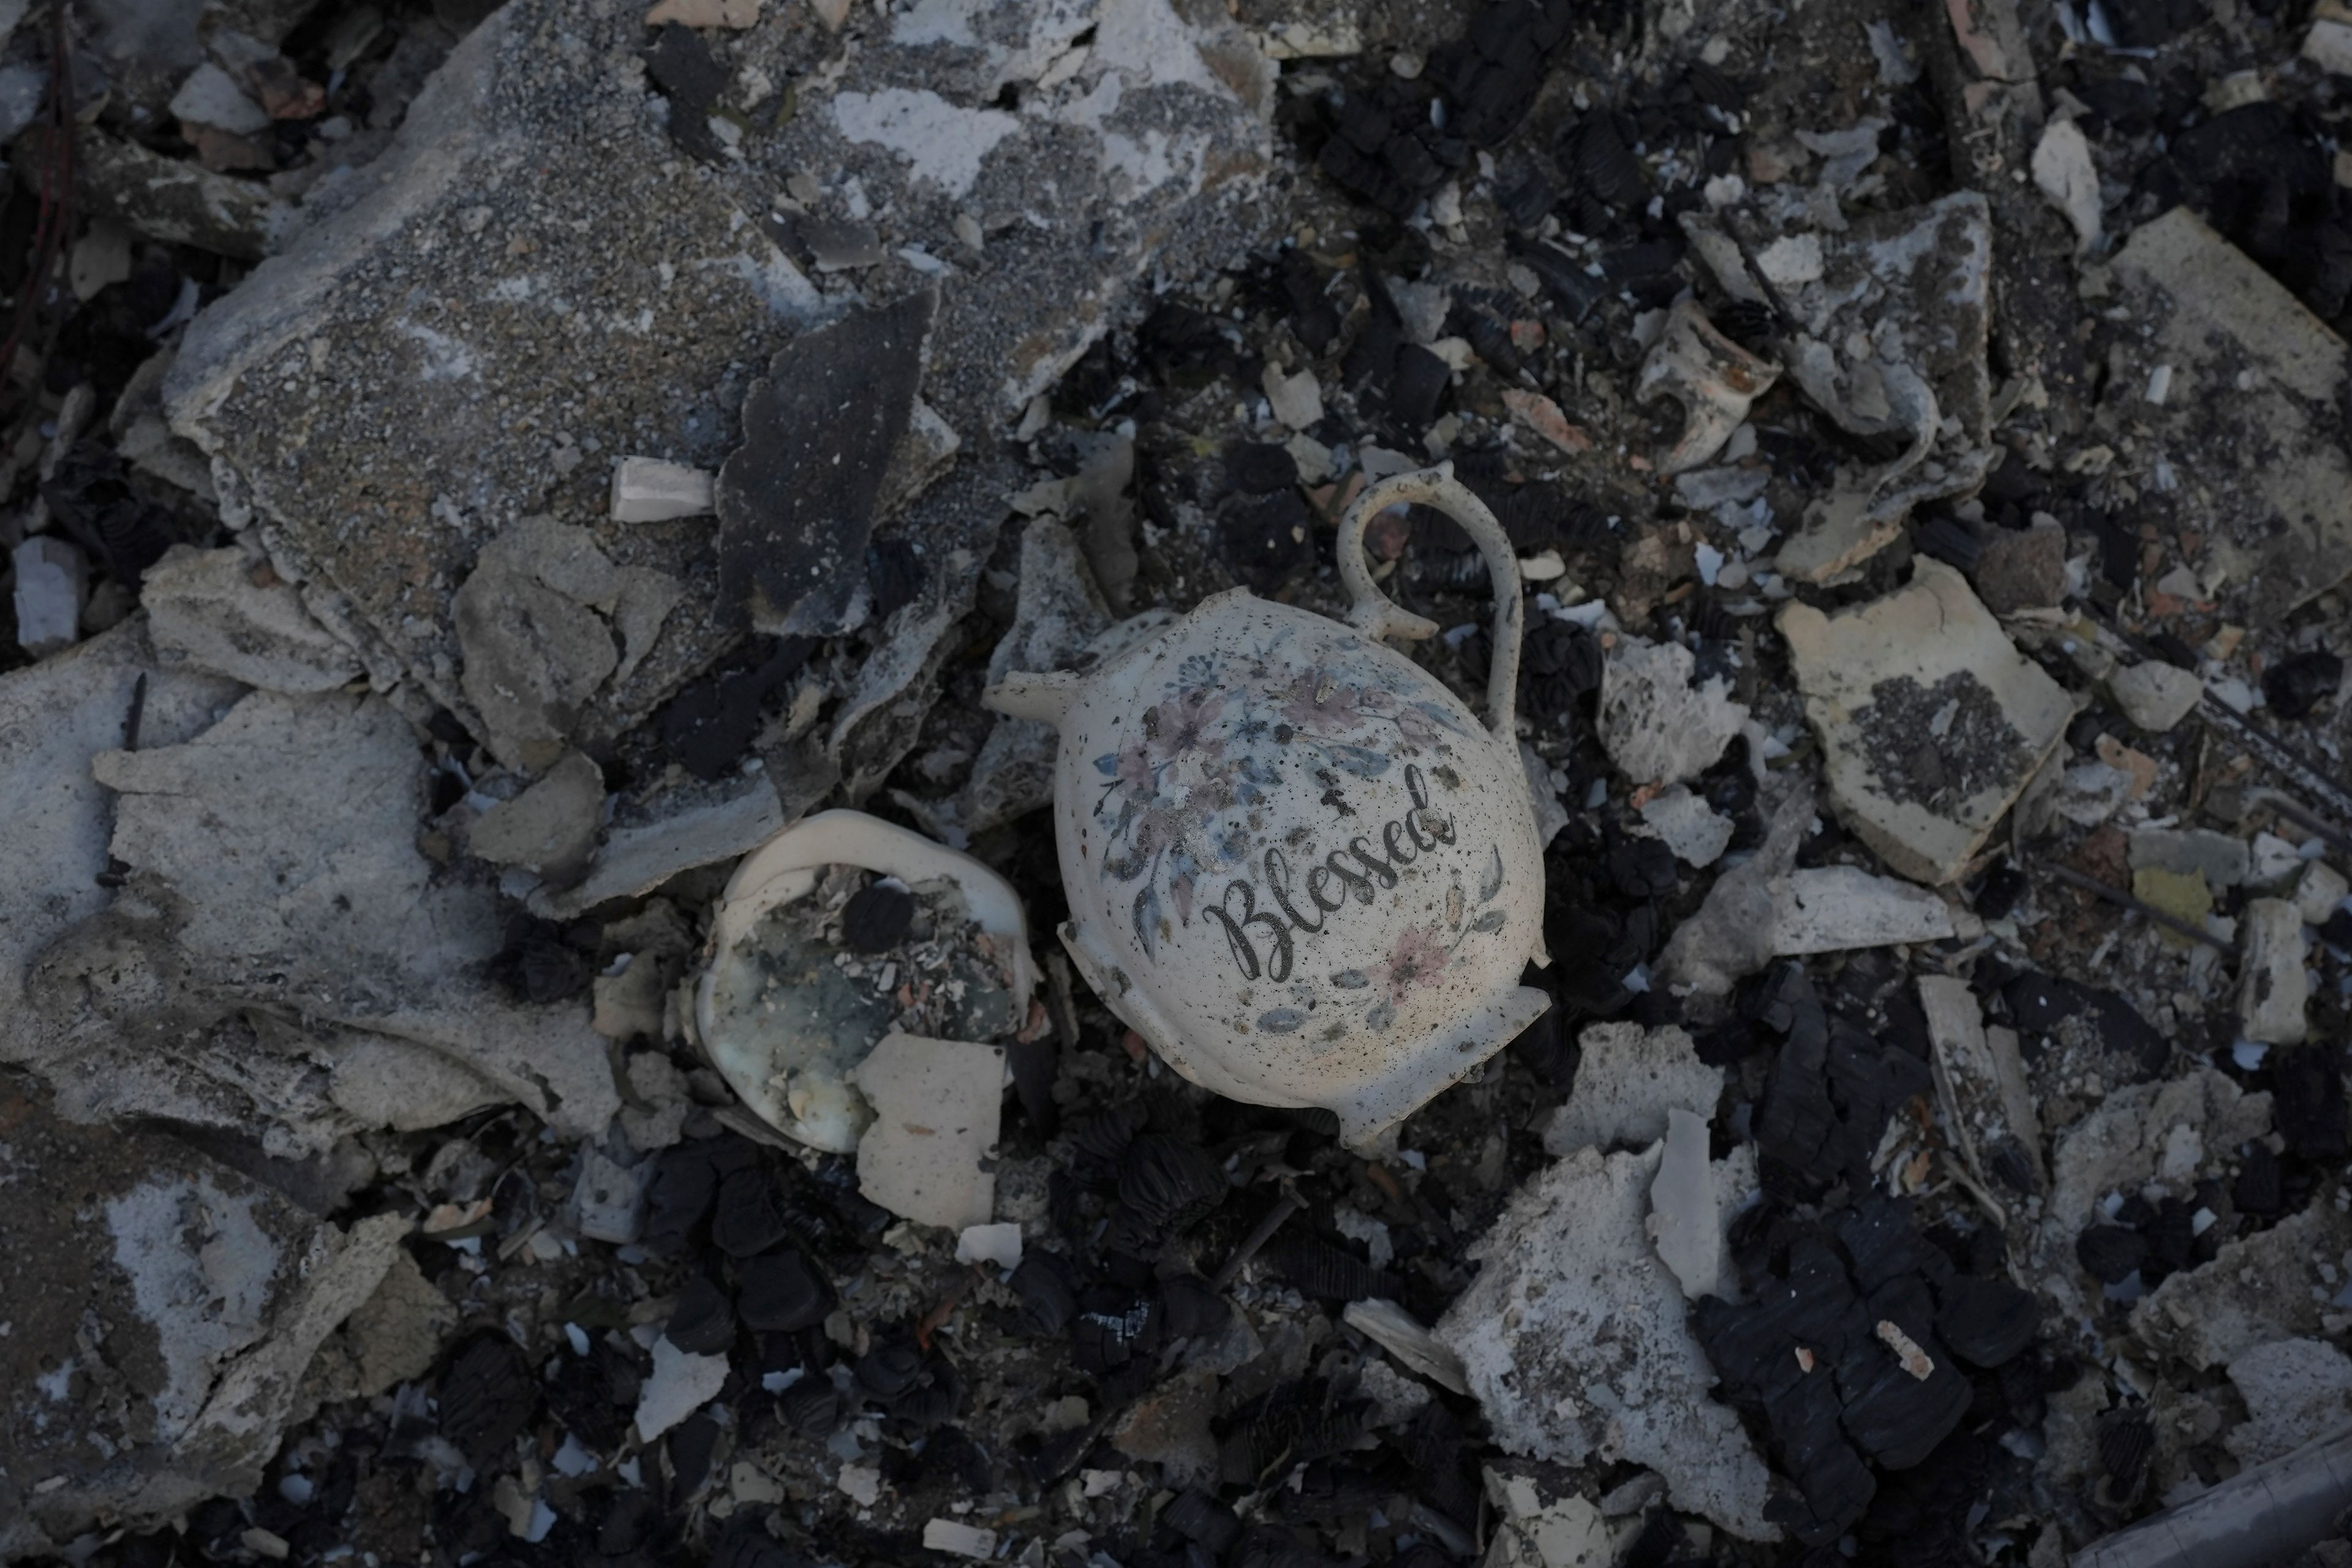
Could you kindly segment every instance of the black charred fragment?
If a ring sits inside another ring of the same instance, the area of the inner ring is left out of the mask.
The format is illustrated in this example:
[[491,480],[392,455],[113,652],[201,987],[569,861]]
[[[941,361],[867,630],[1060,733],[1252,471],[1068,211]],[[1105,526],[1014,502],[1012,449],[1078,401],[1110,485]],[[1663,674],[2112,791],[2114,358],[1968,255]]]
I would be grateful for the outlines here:
[[766,633],[823,632],[840,617],[862,585],[866,553],[885,471],[909,423],[940,294],[926,288],[792,339],[771,361],[767,376],[753,383],[742,407],[744,443],[721,468],[714,488],[721,607]]
[[498,1474],[510,1462],[513,1444],[540,1405],[541,1384],[517,1347],[500,1332],[484,1331],[465,1342],[451,1356],[436,1385],[440,1434],[457,1448],[473,1469],[484,1476]]
[[1019,1300],[1022,1317],[1034,1333],[1050,1338],[1061,1334],[1077,1312],[1077,1300],[1068,1263],[1057,1254],[1027,1250],[1008,1282]]
[[2076,1236],[2075,1257],[2084,1270],[2105,1286],[2119,1284],[2141,1268],[2148,1254],[2148,1243],[2137,1229],[2122,1226],[2106,1224],[2087,1226]]
[[730,1172],[719,1185],[711,1230],[712,1242],[728,1255],[738,1259],[754,1257],[787,1239],[793,1234],[782,1184],[773,1170],[763,1162]]
[[2273,1047],[2269,1062],[2273,1083],[2275,1123],[2290,1154],[2315,1162],[2341,1161],[2347,1152],[2347,1106],[2344,1078],[2344,1047],[2335,1040],[2323,1039],[2299,1046]]
[[1215,1555],[1221,1555],[1241,1536],[1243,1525],[1234,1512],[1196,1488],[1188,1488],[1162,1510],[1160,1521],[1189,1541],[1196,1542]]
[[889,951],[904,940],[911,925],[916,905],[912,890],[891,880],[877,880],[853,895],[843,907],[843,945],[851,952],[865,955]]
[[666,753],[698,778],[711,782],[735,773],[764,721],[768,703],[804,666],[815,642],[806,637],[759,638],[750,653],[688,684],[655,713],[653,731]]
[[695,30],[676,21],[664,27],[645,57],[646,71],[667,101],[667,126],[672,141],[691,155],[707,163],[720,164],[726,162],[725,151],[709,124],[709,115],[726,88],[727,73]]
[[825,1283],[797,1249],[788,1247],[743,1260],[737,1267],[739,1284],[738,1309],[746,1325],[761,1332],[790,1332],[821,1323],[832,1309],[834,1296]]
[[792,1430],[804,1437],[820,1440],[830,1436],[839,1425],[842,1413],[841,1396],[830,1379],[820,1374],[807,1374],[777,1394],[776,1409],[779,1419]]
[[1119,1163],[1118,1192],[1122,1203],[1136,1213],[1144,1223],[1162,1234],[1179,1234],[1214,1209],[1230,1193],[1232,1187],[1217,1160],[1198,1147],[1164,1134],[1146,1133],[1135,1138],[1124,1152]]
[[1342,1303],[1371,1298],[1393,1299],[1402,1295],[1402,1283],[1396,1276],[1377,1268],[1342,1247],[1311,1236],[1284,1235],[1269,1244],[1260,1255],[1266,1263],[1302,1293],[1325,1301]]
[[2322,648],[2295,655],[2268,668],[2263,675],[2263,692],[2269,708],[2281,718],[2298,721],[2311,714],[2321,703],[2335,696],[2342,685],[2345,665],[2342,658]]
[[1776,968],[1775,1016],[1784,1011],[1790,1021],[1756,1121],[1756,1140],[1760,1152],[1811,1182],[1826,1185],[1843,1178],[1857,1191],[1867,1190],[1871,1178],[1869,1163],[1890,1114],[1911,1098],[1933,1088],[1925,1062],[1899,1047],[1882,1045],[1843,1018],[1829,1019],[1799,966],[1789,964]]
[[725,1292],[707,1276],[696,1275],[687,1279],[663,1332],[677,1349],[691,1354],[705,1355],[721,1353],[732,1343],[735,1332],[735,1312]]

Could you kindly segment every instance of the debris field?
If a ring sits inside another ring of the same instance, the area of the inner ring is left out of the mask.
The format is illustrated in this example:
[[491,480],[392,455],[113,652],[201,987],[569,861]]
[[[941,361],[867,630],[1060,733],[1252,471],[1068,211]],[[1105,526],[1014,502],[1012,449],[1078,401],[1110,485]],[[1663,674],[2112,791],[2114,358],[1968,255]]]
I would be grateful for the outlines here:
[[1816,0],[1785,10],[1667,0],[2,0],[0,353],[0,1562],[50,1566],[1221,1568],[2344,1568],[2352,1563],[2352,12],[2336,0]]

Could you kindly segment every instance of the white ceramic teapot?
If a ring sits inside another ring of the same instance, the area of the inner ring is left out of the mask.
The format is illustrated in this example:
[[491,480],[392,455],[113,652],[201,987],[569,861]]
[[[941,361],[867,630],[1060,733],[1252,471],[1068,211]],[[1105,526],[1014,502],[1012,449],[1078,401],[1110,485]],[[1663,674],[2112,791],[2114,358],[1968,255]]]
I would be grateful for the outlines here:
[[[1244,1102],[1332,1110],[1350,1145],[1367,1142],[1486,1060],[1545,1009],[1547,994],[1517,984],[1527,963],[1542,963],[1543,861],[1513,722],[1523,616],[1517,560],[1494,515],[1444,468],[1392,477],[1367,489],[1340,525],[1338,563],[1352,605],[1348,625],[1234,589],[1207,599],[1160,634],[1089,675],[1016,674],[986,694],[995,710],[1055,724],[1061,736],[1054,801],[1060,863],[1073,917],[1060,934],[1091,987],[1181,1075]],[[1434,677],[1377,639],[1430,636],[1436,626],[1399,608],[1373,584],[1362,548],[1367,520],[1402,501],[1433,505],[1460,522],[1485,553],[1497,601],[1485,726]]]

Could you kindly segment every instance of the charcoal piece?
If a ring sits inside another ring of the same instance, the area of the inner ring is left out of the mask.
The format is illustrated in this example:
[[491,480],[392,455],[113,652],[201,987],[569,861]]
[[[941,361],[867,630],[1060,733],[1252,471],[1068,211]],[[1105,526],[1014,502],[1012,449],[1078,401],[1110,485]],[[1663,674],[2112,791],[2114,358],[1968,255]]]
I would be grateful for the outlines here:
[[1079,1310],[1070,1324],[1074,1359],[1081,1371],[1098,1375],[1124,1365],[1136,1354],[1151,1326],[1153,1301],[1131,1290],[1105,1287],[1088,1290],[1080,1298]]
[[1248,495],[1264,495],[1289,489],[1298,482],[1297,461],[1286,447],[1278,444],[1248,442],[1237,444],[1227,455],[1225,468],[1227,484],[1235,491]]
[[915,897],[907,888],[878,880],[853,895],[843,908],[843,944],[853,952],[870,954],[888,951],[904,940],[911,925],[915,909]]
[[1160,1134],[1146,1133],[1133,1140],[1121,1159],[1118,1181],[1119,1199],[1152,1226],[1171,1235],[1184,1230],[1222,1203],[1232,1189],[1219,1161],[1195,1145]]
[[2262,679],[2267,706],[2279,717],[2290,720],[2303,720],[2325,700],[2334,697],[2342,685],[2345,666],[2342,657],[2323,649],[2299,653],[2266,668]]
[[2167,1197],[2158,1205],[2153,1215],[2139,1227],[2148,1245],[2148,1256],[2143,1266],[2143,1279],[2151,1286],[2201,1259],[2197,1255],[2193,1208],[2178,1198]]
[[[1927,1286],[1915,1278],[1901,1278],[1880,1287],[1859,1310],[1868,1334],[1849,1331],[1836,1361],[1844,1427],[1864,1452],[1884,1468],[1900,1469],[1920,1463],[1961,1422],[1971,1401],[1970,1386],[1932,1330],[1933,1306]],[[1915,1375],[1874,1331],[1882,1322],[1895,1323],[1928,1358],[1933,1369],[1924,1380]]]
[[1346,1249],[1311,1236],[1279,1236],[1260,1253],[1268,1265],[1302,1293],[1324,1301],[1346,1302],[1370,1298],[1395,1299],[1402,1294],[1402,1282],[1393,1275],[1375,1268]]
[[1238,368],[1238,355],[1223,324],[1217,318],[1192,307],[1168,302],[1155,307],[1136,330],[1137,353],[1157,380],[1170,388],[1195,390]]
[[[613,1454],[625,1438],[635,1395],[635,1375],[615,1378],[619,1356],[600,1341],[592,1343],[591,1352],[584,1356],[562,1355],[555,1375],[545,1382],[545,1400],[551,1414],[589,1449],[599,1454]],[[624,1381],[631,1386],[625,1389],[615,1385]]]
[[1220,1332],[1231,1320],[1232,1305],[1203,1280],[1185,1274],[1160,1281],[1160,1308],[1161,1332],[1168,1338],[1202,1338]]
[[1262,595],[1272,595],[1299,574],[1312,570],[1316,563],[1315,518],[1306,503],[1293,489],[1258,496],[1230,498],[1219,510],[1216,537],[1218,558],[1250,587]]
[[2006,918],[2022,899],[2031,886],[2026,874],[2009,862],[2003,861],[1988,872],[1979,885],[1974,897],[1973,907],[1980,918],[1990,921]]
[[1397,218],[1409,217],[1419,205],[1423,195],[1393,173],[1383,156],[1360,150],[1346,138],[1335,137],[1326,142],[1318,157],[1318,167],[1338,185],[1370,205]]
[[1555,682],[1573,700],[1598,689],[1605,658],[1598,638],[1585,626],[1547,618],[1527,635],[1521,667],[1523,683],[1532,675],[1538,681]]
[[1890,1198],[1872,1192],[1837,1217],[1836,1235],[1850,1261],[1850,1272],[1859,1289],[1867,1293],[1899,1277],[1914,1274],[1939,1285],[1953,1275],[1952,1260],[1915,1226],[1911,1200]]
[[146,568],[154,564],[173,544],[188,541],[189,534],[171,510],[143,499],[131,488],[122,458],[106,444],[85,439],[71,447],[53,476],[37,487],[58,527],[104,564],[108,574],[135,591]]
[[1611,280],[1622,283],[1634,283],[1659,279],[1674,271],[1681,261],[1685,249],[1680,242],[1670,239],[1653,239],[1612,248],[1602,259],[1603,271]]
[[740,1261],[737,1267],[739,1281],[738,1310],[746,1326],[761,1332],[790,1332],[822,1322],[833,1306],[830,1289],[796,1249],[785,1247]]
[[436,1387],[440,1432],[464,1457],[470,1467],[484,1476],[497,1474],[510,1461],[513,1444],[538,1408],[541,1396],[540,1382],[518,1348],[501,1333],[484,1331],[460,1345],[446,1365]]
[[1223,1554],[1242,1534],[1243,1526],[1238,1517],[1213,1497],[1195,1488],[1189,1488],[1174,1499],[1160,1514],[1160,1521],[1189,1541],[1198,1542],[1213,1554]]
[[728,1521],[713,1547],[709,1568],[811,1568],[809,1559],[785,1547],[769,1533],[765,1510],[740,1507]]
[[2128,49],[2155,49],[2164,45],[2204,19],[2204,9],[2193,0],[2101,0],[2117,45]]
[[1507,221],[1516,228],[1531,232],[1539,226],[1558,198],[1551,183],[1539,174],[1530,171],[1507,189],[1497,193],[1496,202]]
[[860,1389],[874,1398],[887,1400],[904,1393],[924,1373],[924,1353],[910,1341],[892,1341],[878,1344],[856,1361],[853,1369]]
[[1959,1274],[1939,1287],[1935,1329],[1944,1342],[1969,1363],[1989,1370],[2000,1366],[2032,1344],[2040,1325],[2040,1307],[2034,1296],[2009,1281]]
[[1375,383],[1385,384],[1392,375],[1397,357],[1405,342],[1402,324],[1383,290],[1373,295],[1374,306],[1341,362],[1341,384],[1348,389],[1360,392]]
[[2340,951],[2352,951],[2352,910],[2339,906],[2318,929],[2323,941],[2332,947]]
[[[1505,322],[1482,311],[1466,310],[1457,304],[1448,317],[1448,327],[1463,337],[1481,361],[1504,377],[1517,380],[1525,364]],[[1512,528],[1507,513],[1509,499],[1519,492],[1512,489],[1498,499],[1480,489],[1481,499],[1487,501],[1512,537],[1514,544],[1523,547],[1519,532]]]
[[1294,336],[1310,354],[1321,356],[1338,338],[1341,324],[1340,313],[1328,293],[1325,274],[1305,252],[1295,247],[1283,251],[1280,266],[1280,289],[1289,314]]
[[720,1433],[719,1424],[706,1413],[698,1411],[668,1434],[666,1442],[670,1462],[669,1502],[672,1512],[682,1512],[707,1480]]
[[1113,1110],[1074,1126],[1068,1137],[1075,1155],[1074,1168],[1082,1178],[1095,1184],[1114,1184],[1118,1180],[1119,1164],[1132,1141],[1150,1125],[1150,1114],[1147,1102],[1132,1100]]
[[631,1489],[614,1493],[593,1515],[597,1519],[596,1551],[609,1558],[623,1557],[654,1546],[661,1534],[660,1500],[650,1489]]
[[2097,1435],[2097,1447],[2102,1472],[2114,1483],[2114,1492],[2127,1496],[2138,1488],[2154,1451],[2156,1439],[2152,1422],[2143,1407],[2134,1406],[2108,1411],[2100,1418]]
[[1331,1560],[1301,1541],[1296,1532],[1280,1525],[1264,1524],[1253,1526],[1230,1556],[1231,1568],[1331,1568]]
[[2104,1284],[2118,1284],[2142,1268],[2147,1255],[2147,1241],[2137,1230],[2116,1225],[2101,1225],[2085,1227],[2076,1237],[2075,1256],[2085,1271]]
[[1022,1316],[1033,1332],[1047,1337],[1059,1336],[1077,1310],[1076,1297],[1067,1261],[1056,1254],[1029,1250],[1010,1277],[1009,1285],[1019,1300]]
[[1400,131],[1390,137],[1380,151],[1381,161],[1404,188],[1424,195],[1444,181],[1445,169],[1427,144],[1414,132]]
[[1377,154],[1396,129],[1390,114],[1368,96],[1349,95],[1339,103],[1333,117],[1333,128],[1339,136],[1358,152],[1367,154]]
[[2275,1125],[2290,1154],[2317,1162],[2340,1162],[2347,1152],[2347,1110],[2344,1075],[2344,1048],[2334,1040],[2321,1040],[2305,1045],[2273,1048],[2269,1061],[2273,1082]]
[[1630,146],[1639,136],[1623,115],[1607,110],[1595,110],[1574,121],[1563,132],[1556,146],[1559,163],[1573,186],[1620,211],[1641,207],[1649,201],[1648,177]]
[[1414,431],[1424,429],[1437,418],[1440,404],[1449,386],[1452,373],[1445,361],[1423,345],[1408,343],[1399,349],[1387,392],[1387,405],[1397,419]]
[[672,140],[691,155],[708,163],[724,163],[725,152],[709,123],[709,114],[725,89],[727,75],[696,32],[680,23],[673,22],[665,26],[646,56],[646,73],[667,100],[667,127]]
[[709,1278],[698,1274],[688,1280],[665,1328],[664,1334],[676,1348],[691,1354],[705,1355],[723,1352],[734,1341],[735,1311],[725,1293]]
[[[771,360],[766,377],[753,382],[742,407],[743,444],[728,458],[714,482],[720,609],[747,616],[753,629],[777,633],[831,630],[859,588],[884,472],[909,421],[940,295],[926,288],[882,308],[862,310],[792,339]],[[805,625],[793,623],[806,600]]]
[[711,1227],[712,1242],[731,1258],[747,1258],[763,1252],[790,1237],[792,1231],[785,1194],[774,1172],[762,1163],[730,1172],[719,1185]]
[[2283,1173],[2280,1160],[2265,1142],[2258,1141],[2248,1146],[2231,1187],[2231,1205],[2242,1214],[2268,1219],[2280,1214],[2283,1203]]
[[1948,512],[1916,517],[1913,519],[1914,551],[1931,557],[1972,576],[1983,549],[1981,538],[1975,528],[1962,519]]
[[554,1005],[586,994],[595,973],[586,956],[566,943],[559,925],[526,916],[512,924],[506,945],[489,965],[491,977],[515,998],[537,1005]]
[[945,1357],[934,1353],[925,1358],[918,1376],[908,1386],[885,1402],[892,1420],[919,1431],[929,1431],[953,1420],[961,1408],[964,1391],[961,1378]]
[[1349,1450],[1364,1430],[1357,1413],[1360,1406],[1332,1408],[1326,1404],[1327,1386],[1318,1379],[1286,1385],[1268,1394],[1255,1411],[1238,1417],[1220,1448],[1220,1474],[1228,1484],[1260,1487],[1294,1466]]
[[1670,896],[1677,885],[1676,862],[1673,850],[1661,839],[1646,837],[1625,837],[1611,847],[1604,861],[1608,874],[1619,892],[1631,899],[1646,900]]
[[1484,1494],[1470,1460],[1461,1426],[1442,1401],[1433,1399],[1408,1423],[1398,1444],[1411,1476],[1412,1492],[1423,1504],[1465,1528],[1475,1523]]
[[804,1437],[820,1440],[830,1436],[839,1425],[842,1404],[838,1391],[828,1378],[812,1373],[802,1378],[778,1394],[776,1407],[779,1419],[790,1429]]
[[665,753],[699,779],[712,781],[736,773],[765,720],[767,704],[804,666],[815,641],[803,637],[756,637],[749,653],[688,684],[654,714],[653,731]]

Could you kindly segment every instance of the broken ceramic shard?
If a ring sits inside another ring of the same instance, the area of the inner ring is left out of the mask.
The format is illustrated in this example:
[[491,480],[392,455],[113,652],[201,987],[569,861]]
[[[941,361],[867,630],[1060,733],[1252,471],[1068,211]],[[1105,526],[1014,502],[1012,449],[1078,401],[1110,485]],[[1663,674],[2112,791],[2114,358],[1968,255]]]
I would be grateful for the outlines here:
[[2240,1030],[2245,1039],[2283,1046],[2300,1043],[2305,1037],[2309,985],[2305,962],[2307,947],[2301,911],[2291,901],[2276,899],[2255,899],[2246,904],[2239,999]]
[[1631,637],[1622,638],[1604,666],[1601,697],[1601,739],[1613,763],[1636,784],[1672,784],[1690,779],[1712,766],[1748,720],[1748,709],[1728,698],[1728,683],[1718,674],[1694,688],[1695,657],[1678,643],[1650,644]]
[[753,384],[743,408],[744,444],[727,460],[716,480],[721,597],[730,608],[746,612],[752,628],[777,636],[838,630],[851,616],[852,599],[864,585],[863,562],[891,456],[908,430],[940,293],[928,288],[795,338],[775,354],[765,378]]
[[1674,447],[1658,458],[1659,470],[1673,476],[1704,465],[1719,454],[1755,402],[1769,389],[1780,374],[1778,366],[1748,352],[1716,329],[1687,292],[1675,300],[1661,335],[1644,361],[1634,390],[1637,400],[1646,402],[1662,395],[1672,397],[1684,410],[1684,428]]
[[[817,813],[777,835],[739,865],[715,911],[707,963],[695,990],[695,1020],[702,1049],[748,1106],[779,1131],[816,1149],[848,1152],[874,1120],[874,1110],[850,1076],[884,1037],[912,1024],[931,1034],[982,1041],[1009,1037],[1025,1025],[1035,979],[1024,914],[1011,886],[982,864],[901,827],[854,811]],[[896,925],[866,926],[882,901],[900,906]],[[898,998],[901,984],[923,994],[912,1006]],[[856,879],[853,868],[880,879]]]
[[2024,1197],[2045,1185],[2039,1121],[2014,1030],[1985,1027],[1976,995],[1965,981],[1944,975],[1922,975],[1917,985],[1927,1022],[1936,1088],[1966,1165],[1979,1185],[1997,1195]]
[[[1528,961],[1541,957],[1542,861],[1512,718],[1523,610],[1516,554],[1495,516],[1445,468],[1396,476],[1367,489],[1341,523],[1339,561],[1353,605],[1348,626],[1236,589],[1209,598],[1161,634],[1087,675],[1012,674],[986,696],[999,711],[1055,723],[1061,736],[1055,806],[1061,872],[1074,914],[1063,938],[1095,992],[1181,1074],[1219,1093],[1253,1103],[1329,1108],[1353,1144],[1401,1120],[1499,1049],[1549,1004],[1545,993],[1517,984]],[[1431,636],[1435,626],[1394,606],[1372,584],[1362,543],[1368,519],[1402,501],[1434,505],[1463,525],[1484,552],[1497,597],[1486,725],[1422,668],[1379,643],[1382,635]]]
[[1770,941],[1773,956],[1794,956],[1937,941],[1955,934],[1950,910],[1940,897],[1924,888],[1843,865],[1793,870],[1774,884]]
[[707,514],[714,510],[714,480],[711,473],[682,464],[651,458],[628,457],[614,465],[608,508],[612,521],[628,522],[661,521]]
[[[1665,1478],[1675,1507],[1701,1513],[1744,1540],[1776,1540],[1780,1532],[1765,1516],[1771,1479],[1731,1408],[1710,1395],[1717,1378],[1688,1324],[1684,1287],[1653,1247],[1646,1226],[1664,1145],[1639,1153],[1582,1151],[1556,1162],[1516,1194],[1495,1226],[1471,1250],[1485,1267],[1436,1327],[1436,1336],[1458,1353],[1498,1444],[1511,1453],[1579,1465],[1596,1453],[1654,1468]],[[1745,1146],[1712,1168],[1721,1215],[1735,1212],[1754,1190],[1753,1147]]]
[[860,1192],[869,1200],[909,1220],[959,1232],[988,1224],[993,1213],[995,1178],[992,1168],[1006,1079],[1006,1051],[1001,1047],[893,1033],[876,1045],[845,1075],[868,1107],[871,1119],[856,1147]]
[[1897,874],[1934,887],[1954,880],[2062,738],[2074,709],[2069,696],[2040,668],[2020,655],[1956,570],[1921,556],[1909,586],[1833,617],[1804,605],[1790,605],[1779,617],[1811,721],[1826,752],[1826,774],[1841,816]]
[[1461,1395],[1470,1392],[1461,1360],[1399,1304],[1381,1298],[1367,1298],[1349,1302],[1343,1311],[1342,1321],[1385,1349],[1405,1367]]

